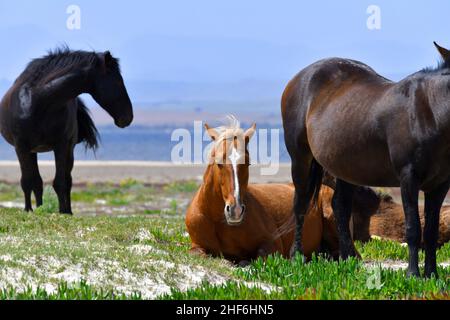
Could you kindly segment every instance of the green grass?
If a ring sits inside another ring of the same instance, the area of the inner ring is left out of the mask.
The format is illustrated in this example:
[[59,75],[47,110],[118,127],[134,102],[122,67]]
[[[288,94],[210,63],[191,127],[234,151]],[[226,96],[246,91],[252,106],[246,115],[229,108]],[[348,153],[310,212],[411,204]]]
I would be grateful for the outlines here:
[[197,182],[193,181],[185,181],[181,182],[175,182],[168,184],[164,187],[164,191],[171,193],[176,193],[183,192],[185,193],[194,192],[197,190],[199,186]]
[[0,201],[11,201],[15,200],[20,199],[24,196],[20,187],[16,185],[12,185],[3,183],[0,183]]
[[170,204],[170,205],[169,209],[164,212],[167,214],[177,214],[178,210],[178,204],[177,200],[173,199],[172,199],[169,204]]
[[[449,298],[449,286],[450,272],[449,268],[439,268],[440,279],[405,278],[405,271],[395,271],[388,269],[368,269],[363,266],[362,262],[355,259],[351,259],[347,261],[335,262],[326,260],[320,257],[315,257],[310,263],[305,263],[298,258],[292,261],[284,259],[279,256],[272,256],[264,261],[260,259],[252,263],[248,268],[238,269],[235,272],[238,277],[247,281],[253,281],[273,285],[269,292],[260,287],[251,288],[232,280],[221,286],[212,286],[206,283],[199,287],[183,292],[179,290],[173,290],[170,295],[164,295],[163,299],[302,299],[424,299]],[[379,275],[379,284],[375,281]]]
[[161,296],[160,299],[167,300],[238,300],[255,300],[276,299],[275,294],[268,294],[262,289],[258,287],[249,287],[243,284],[241,284],[235,281],[227,281],[225,284],[217,286],[206,282],[202,283],[198,288],[188,290],[184,292],[174,289],[168,294]]
[[38,214],[53,213],[57,212],[59,208],[58,199],[55,193],[52,188],[47,186],[44,190],[43,197],[43,205],[35,209],[35,213]]
[[126,295],[122,293],[117,293],[111,290],[104,291],[103,289],[96,289],[89,285],[85,281],[81,281],[74,285],[70,285],[65,282],[59,283],[55,292],[49,293],[44,289],[39,287],[35,289],[29,287],[23,291],[19,292],[13,287],[10,287],[0,290],[0,300],[139,300],[143,297],[137,292],[130,295]]
[[152,201],[156,190],[151,186],[147,186],[135,180],[129,179],[125,179],[117,185],[113,184],[89,184],[81,189],[78,188],[72,192],[72,201],[76,202],[93,203],[99,200],[104,200],[109,205],[116,206],[123,205],[127,205],[131,202],[136,201]]
[[[27,213],[17,209],[0,209],[0,299],[135,299],[150,298],[173,299],[449,299],[450,268],[439,267],[439,279],[406,278],[404,270],[392,270],[368,267],[364,263],[370,261],[372,265],[388,260],[407,261],[408,249],[393,241],[373,240],[365,244],[355,243],[364,261],[354,260],[335,262],[316,256],[310,263],[303,263],[301,259],[286,260],[279,256],[271,256],[266,260],[258,259],[245,268],[237,268],[220,258],[205,258],[189,254],[190,241],[185,229],[183,215],[186,204],[180,196],[191,197],[195,183],[181,183],[157,188],[145,186],[133,180],[125,180],[118,185],[89,185],[75,192],[75,202],[89,203],[99,199],[105,200],[107,205],[124,206],[141,201],[154,202],[163,196],[166,206],[144,209],[141,215],[123,216],[70,216],[55,214],[58,206],[56,197],[51,188],[45,188],[44,205],[33,213]],[[437,252],[438,262],[450,262],[450,242]],[[16,197],[15,188],[0,184],[0,189],[11,197]],[[151,291],[162,286],[162,291]],[[4,201],[13,199],[5,196]],[[423,263],[423,253],[420,257]]]
[[[72,295],[81,289],[76,284],[82,280],[88,281],[90,289],[96,297],[113,292],[115,298],[123,293],[127,297],[131,297],[133,292],[139,293],[143,290],[149,290],[160,285],[171,287],[191,285],[193,280],[188,279],[191,274],[208,270],[224,277],[234,276],[228,263],[219,259],[206,259],[188,254],[189,239],[185,232],[184,219],[179,215],[169,218],[165,215],[118,217],[91,217],[69,216],[51,213],[40,214],[23,212],[17,209],[0,209],[0,288],[4,289],[1,297],[6,298],[16,297],[33,299],[45,296],[44,289],[49,286],[59,288],[65,273],[70,280],[73,274],[77,275],[68,292]],[[63,296],[59,289],[54,293],[48,293],[49,296]],[[35,296],[28,288],[41,288]],[[150,292],[146,297],[154,298],[159,294]],[[15,277],[20,270],[21,278]]]
[[[363,259],[367,259],[380,261],[388,259],[395,260],[400,260],[407,261],[408,257],[408,250],[407,246],[401,246],[398,242],[386,240],[377,240],[373,239],[373,240],[363,245],[359,242],[355,243],[356,247],[360,253]],[[439,262],[450,261],[450,243],[447,243],[437,251],[437,261]],[[420,250],[419,255],[420,261],[424,261],[424,252]]]
[[150,215],[154,215],[161,214],[161,210],[159,209],[147,209],[142,213]]

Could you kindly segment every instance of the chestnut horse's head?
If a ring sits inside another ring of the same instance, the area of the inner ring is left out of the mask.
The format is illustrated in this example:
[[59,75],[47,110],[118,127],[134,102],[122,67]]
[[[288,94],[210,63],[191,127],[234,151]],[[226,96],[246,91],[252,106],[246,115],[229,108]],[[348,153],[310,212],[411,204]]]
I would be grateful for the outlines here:
[[205,124],[207,132],[214,142],[210,157],[210,163],[214,184],[214,191],[221,194],[224,204],[224,213],[226,221],[229,225],[239,225],[244,219],[246,209],[245,202],[246,193],[248,184],[250,159],[247,148],[248,144],[256,129],[255,123],[245,132],[241,129],[238,121],[233,116],[231,125],[214,129]]

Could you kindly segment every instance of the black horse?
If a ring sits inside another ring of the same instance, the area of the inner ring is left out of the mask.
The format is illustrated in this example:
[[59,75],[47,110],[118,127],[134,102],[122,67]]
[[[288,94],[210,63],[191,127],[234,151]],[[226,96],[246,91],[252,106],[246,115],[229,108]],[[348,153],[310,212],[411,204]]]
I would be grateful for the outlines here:
[[72,214],[70,195],[72,184],[71,173],[74,161],[73,151],[76,144],[84,142],[87,148],[97,149],[97,131],[86,107],[78,96],[83,93],[89,93],[100,106],[110,114],[118,127],[124,128],[132,122],[133,116],[132,106],[121,75],[118,60],[107,51],[102,53],[79,51],[71,51],[67,47],[50,53],[44,57],[32,60],[5,95],[0,104],[0,129],[3,136],[15,148],[20,164],[22,174],[21,184],[25,197],[25,211],[32,211],[31,193],[34,192],[37,207],[42,205],[43,183],[38,170],[37,153],[42,152],[54,151],[56,168],[56,173],[53,185],[59,199],[59,212],[68,214]]
[[436,274],[436,251],[440,210],[450,184],[450,51],[435,44],[443,59],[438,68],[419,71],[396,83],[381,76],[368,66],[358,61],[336,58],[321,60],[302,70],[286,87],[282,100],[282,113],[286,145],[292,160],[292,176],[296,191],[294,204],[297,226],[295,251],[302,252],[301,240],[304,217],[310,202],[320,187],[324,170],[337,178],[332,204],[338,225],[340,254],[343,259],[357,255],[350,236],[349,221],[352,209],[352,200],[356,185],[396,187],[400,186],[405,216],[406,236],[409,249],[408,275],[419,276],[418,252],[421,241],[421,230],[418,205],[418,196],[421,189],[425,194],[425,219],[424,236],[425,258],[425,276]]

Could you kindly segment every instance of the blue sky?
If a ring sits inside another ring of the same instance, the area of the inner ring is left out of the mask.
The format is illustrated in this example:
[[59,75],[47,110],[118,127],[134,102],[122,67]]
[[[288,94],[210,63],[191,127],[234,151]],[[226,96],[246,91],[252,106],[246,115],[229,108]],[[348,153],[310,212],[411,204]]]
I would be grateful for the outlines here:
[[[31,58],[40,56],[59,43],[66,43],[73,49],[83,49],[110,50],[121,59],[124,78],[136,86],[133,94],[145,100],[145,87],[147,83],[160,83],[169,84],[190,83],[227,84],[229,88],[227,94],[233,94],[234,87],[238,91],[250,82],[259,88],[258,83],[264,83],[267,87],[274,83],[272,95],[279,93],[283,86],[297,71],[318,59],[333,56],[349,57],[365,62],[384,75],[396,79],[437,62],[438,57],[432,43],[433,39],[450,48],[450,1],[362,0],[340,1],[298,1],[230,0],[224,1],[198,0],[136,1],[77,0],[67,1],[41,0],[0,0],[0,79],[12,81]],[[66,28],[66,8],[73,3],[81,8],[81,29],[72,31]],[[381,8],[381,30],[369,30],[366,26],[367,15],[366,10],[371,3]]]

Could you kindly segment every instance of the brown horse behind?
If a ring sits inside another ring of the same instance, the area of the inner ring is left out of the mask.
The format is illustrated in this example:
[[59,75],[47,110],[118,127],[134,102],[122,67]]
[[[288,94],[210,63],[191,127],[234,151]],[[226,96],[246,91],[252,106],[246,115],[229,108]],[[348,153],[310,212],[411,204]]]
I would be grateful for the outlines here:
[[[393,201],[390,195],[376,193],[373,189],[365,187],[356,187],[352,207],[352,214],[351,229],[353,241],[367,242],[374,237],[406,243],[405,226],[405,219],[402,205]],[[312,210],[319,210],[323,218],[323,228],[321,252],[327,253],[335,259],[339,256],[339,241],[335,218],[332,208],[332,199],[334,194],[334,190],[328,186],[322,185],[318,198],[318,206],[309,209],[309,213]],[[450,205],[444,205],[441,210],[441,218],[439,226],[439,234],[436,246],[440,247],[450,241]],[[288,225],[283,228],[288,234],[293,241],[293,234],[295,226],[295,222],[292,218]],[[420,220],[424,222],[424,205],[419,206],[420,214]],[[422,246],[424,245],[422,238]]]
[[[405,219],[402,205],[393,201],[392,197],[388,195],[379,195],[380,203],[376,211],[364,211],[356,208],[353,212],[353,239],[365,242],[375,236],[404,243],[406,242],[405,227]],[[450,205],[445,205],[441,208],[439,228],[439,234],[437,242],[437,246],[439,247],[450,241]],[[420,215],[420,219],[423,224],[424,220],[424,205],[419,206]],[[330,216],[330,221],[334,221],[334,217]],[[422,238],[422,246],[424,245]]]

